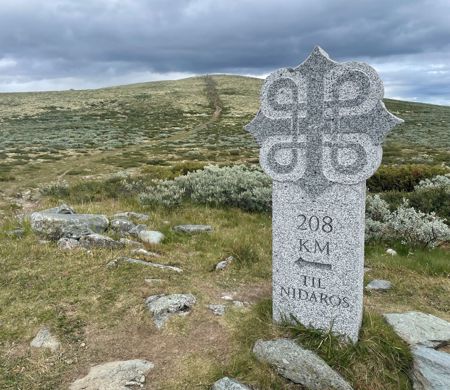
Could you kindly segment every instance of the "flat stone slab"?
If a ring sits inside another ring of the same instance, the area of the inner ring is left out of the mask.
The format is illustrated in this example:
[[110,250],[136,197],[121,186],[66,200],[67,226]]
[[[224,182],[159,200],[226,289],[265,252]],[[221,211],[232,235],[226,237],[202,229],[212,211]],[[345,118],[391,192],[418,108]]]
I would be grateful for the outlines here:
[[173,266],[156,263],[143,260],[139,259],[129,258],[131,257],[120,257],[120,258],[113,260],[106,265],[110,268],[114,268],[116,267],[121,263],[123,263],[136,264],[160,269],[173,271],[179,273],[184,272],[181,268]]
[[200,233],[209,232],[213,231],[213,230],[212,226],[208,225],[207,225],[185,224],[187,225],[178,225],[173,227],[173,230],[177,232],[187,233],[189,234]]
[[51,351],[55,352],[59,349],[61,345],[59,341],[55,336],[51,334],[49,328],[43,326],[39,331],[35,337],[29,345],[35,348],[46,348],[51,350]]
[[369,291],[373,290],[380,291],[386,291],[392,288],[392,285],[390,281],[386,280],[380,280],[376,279],[374,280],[373,280],[366,285],[365,289]]
[[134,359],[136,360],[119,361],[109,362],[92,367],[86,376],[73,382],[68,389],[73,390],[130,390],[132,385],[139,385],[145,383],[145,377],[150,370],[154,368],[154,364],[146,360]]
[[144,242],[150,244],[158,244],[162,242],[165,237],[164,234],[158,231],[143,230],[139,230],[138,235],[139,239]]
[[31,214],[30,220],[32,230],[37,234],[52,240],[57,240],[63,236],[75,238],[71,236],[71,231],[75,229],[76,231],[83,230],[91,231],[95,233],[100,233],[105,232],[109,225],[109,221],[107,217],[103,215],[91,214],[65,214],[41,212],[36,212]]
[[80,246],[89,249],[95,248],[114,249],[119,249],[125,246],[122,242],[116,241],[109,237],[99,234],[94,233],[81,237],[79,241]]
[[176,294],[166,295],[162,294],[160,295],[154,295],[147,298],[145,303],[148,309],[153,316],[154,322],[158,329],[162,328],[171,316],[176,315],[187,315],[190,311],[192,307],[196,302],[196,298],[191,294]]
[[409,344],[412,345],[420,344],[429,347],[437,347],[450,341],[450,323],[433,315],[420,312],[408,312],[404,313],[388,313],[383,315],[386,320],[393,328],[396,333],[405,341]]
[[415,390],[446,390],[450,389],[450,354],[434,350],[434,349],[422,346],[416,346],[412,348],[412,352],[414,360],[412,377]]
[[288,339],[279,339],[270,341],[258,340],[255,344],[253,351],[259,361],[269,364],[275,368],[280,375],[311,390],[352,390],[351,386],[335,371],[324,361],[314,353],[301,347],[293,341]]
[[234,379],[227,377],[225,377],[215,382],[211,388],[211,390],[251,390],[251,388]]

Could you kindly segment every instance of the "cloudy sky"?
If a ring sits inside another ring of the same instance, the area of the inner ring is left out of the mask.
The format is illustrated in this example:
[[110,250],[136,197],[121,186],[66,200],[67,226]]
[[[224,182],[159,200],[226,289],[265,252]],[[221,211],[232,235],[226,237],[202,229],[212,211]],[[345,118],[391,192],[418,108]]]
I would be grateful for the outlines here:
[[450,0],[443,0],[173,0],[0,0],[0,92],[93,88],[153,80],[180,78],[196,74],[213,73],[233,73],[262,76],[279,67],[294,66],[301,62],[316,45],[320,45],[336,60],[360,60],[368,62],[381,73],[388,97],[450,105]]

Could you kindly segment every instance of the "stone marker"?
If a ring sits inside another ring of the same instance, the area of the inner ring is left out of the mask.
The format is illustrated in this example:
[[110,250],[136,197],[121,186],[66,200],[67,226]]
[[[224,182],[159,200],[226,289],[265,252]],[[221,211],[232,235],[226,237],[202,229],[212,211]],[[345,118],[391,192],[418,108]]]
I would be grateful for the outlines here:
[[268,76],[262,89],[260,110],[254,119],[246,128],[256,139],[260,146],[260,163],[263,169],[273,180],[272,198],[273,206],[273,312],[275,321],[295,318],[305,325],[321,329],[333,328],[335,333],[347,336],[353,341],[357,341],[362,317],[363,287],[365,190],[365,182],[376,170],[381,162],[382,152],[381,143],[390,129],[403,121],[388,112],[383,103],[383,85],[375,70],[366,64],[357,62],[336,63],[321,48],[316,47],[306,61],[294,69],[286,68],[278,70]]

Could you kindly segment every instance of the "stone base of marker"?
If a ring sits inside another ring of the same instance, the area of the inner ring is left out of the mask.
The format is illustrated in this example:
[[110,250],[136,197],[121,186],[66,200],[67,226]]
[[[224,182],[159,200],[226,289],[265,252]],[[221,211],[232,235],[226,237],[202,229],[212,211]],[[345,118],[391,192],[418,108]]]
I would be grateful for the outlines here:
[[298,186],[292,183],[273,182],[273,313],[275,321],[289,320],[293,317],[305,326],[326,330],[331,328],[336,334],[347,335],[353,341],[357,340],[362,317],[364,261],[364,227],[365,187],[364,183],[351,186],[334,185],[315,198],[311,198]]

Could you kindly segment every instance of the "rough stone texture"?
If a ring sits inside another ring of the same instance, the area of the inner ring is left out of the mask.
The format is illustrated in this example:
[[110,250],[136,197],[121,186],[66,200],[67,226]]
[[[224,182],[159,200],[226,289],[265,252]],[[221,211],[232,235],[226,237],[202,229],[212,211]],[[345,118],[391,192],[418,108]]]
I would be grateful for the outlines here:
[[120,238],[119,242],[123,243],[126,247],[128,247],[138,249],[143,249],[144,247],[142,243],[137,241],[132,240],[125,238]]
[[321,390],[325,389],[332,390],[352,390],[351,386],[335,371],[330,367],[319,357],[311,351],[304,349],[291,340],[285,339],[276,339],[278,340],[268,341],[258,340],[254,346],[253,351],[258,360],[273,365],[279,374],[295,383],[301,384],[311,390]]
[[120,263],[126,262],[124,263],[137,264],[142,265],[150,267],[173,271],[179,273],[184,272],[181,268],[173,266],[160,264],[138,259],[131,258],[127,257],[120,257],[120,258],[113,260],[107,264],[108,269],[109,268],[114,268],[118,266]]
[[59,341],[56,337],[51,334],[49,329],[46,327],[42,328],[41,328],[33,340],[31,341],[30,346],[34,347],[35,348],[47,348],[53,351],[53,352],[57,351],[60,347],[61,346]]
[[373,280],[366,285],[365,289],[371,291],[371,290],[382,291],[386,291],[392,288],[392,286],[391,282],[387,280],[382,280],[376,279],[374,280]]
[[143,360],[135,359],[137,360],[120,361],[110,362],[92,367],[87,375],[71,384],[69,388],[71,390],[130,390],[130,385],[139,384],[145,382],[145,375],[154,367],[153,363]]
[[162,256],[159,253],[148,251],[142,248],[138,249],[136,249],[131,252],[135,255],[141,256],[145,258],[158,258]]
[[93,233],[95,234],[86,235],[80,238],[79,243],[82,247],[89,249],[94,248],[119,249],[124,247],[124,244],[118,241],[116,241],[109,237],[102,235]]
[[196,302],[196,298],[191,294],[176,294],[166,295],[163,294],[159,295],[149,296],[146,300],[146,305],[153,317],[154,322],[158,329],[162,328],[169,318],[174,315],[187,315],[190,311],[192,307]]
[[199,233],[210,232],[214,229],[209,225],[202,225],[189,224],[185,225],[178,225],[173,227],[173,230],[177,232],[181,232],[190,234]]
[[211,388],[211,390],[251,390],[251,388],[234,379],[232,379],[228,377],[225,377],[215,382]]
[[42,213],[63,214],[76,214],[75,210],[71,207],[66,204],[60,204],[62,205],[53,208],[47,209],[40,211]]
[[136,226],[133,222],[125,218],[116,218],[111,220],[110,225],[112,229],[120,233],[127,233]]
[[57,245],[60,250],[67,251],[73,250],[77,248],[80,248],[80,244],[78,240],[72,238],[68,238],[64,237],[60,239],[59,238]]
[[409,344],[412,345],[420,344],[432,348],[437,347],[450,341],[450,323],[432,315],[419,312],[408,312],[404,313],[390,313],[384,314],[384,317],[398,335]]
[[138,235],[139,239],[144,242],[150,244],[157,244],[161,243],[164,238],[164,234],[158,231],[142,230],[138,232]]
[[317,47],[305,61],[295,69],[286,68],[278,70],[269,75],[262,88],[260,110],[253,121],[245,127],[260,145],[260,163],[263,169],[273,180],[273,312],[275,322],[294,317],[305,325],[328,330],[332,324],[335,332],[356,341],[362,318],[365,191],[365,181],[378,169],[382,154],[381,144],[388,131],[401,121],[386,110],[383,103],[383,85],[374,69],[366,64],[357,62],[339,63],[332,61],[324,51]]
[[412,348],[412,352],[414,361],[412,376],[414,388],[416,390],[446,390],[450,389],[450,354],[422,346],[417,346]]
[[215,266],[215,270],[218,271],[226,269],[234,260],[234,257],[232,256],[230,256],[225,259],[221,261]]
[[128,212],[124,212],[118,213],[113,216],[113,218],[130,218],[139,222],[146,222],[148,221],[150,217],[146,214],[129,211]]
[[14,238],[22,238],[25,234],[25,230],[22,228],[18,228],[10,230],[9,230],[4,233],[9,237]]
[[75,235],[81,236],[83,231],[92,231],[96,233],[102,233],[109,227],[109,221],[104,215],[84,214],[70,214],[58,213],[36,212],[31,215],[31,227],[34,232],[46,238],[53,240],[57,240],[62,237],[66,237],[77,238],[73,236]]
[[147,226],[142,224],[138,224],[128,232],[128,234],[134,237],[138,237],[139,236],[139,232],[142,231],[147,230]]
[[226,309],[225,305],[217,304],[210,304],[206,306],[208,307],[208,308],[214,315],[219,316],[223,316],[225,313],[225,309]]

